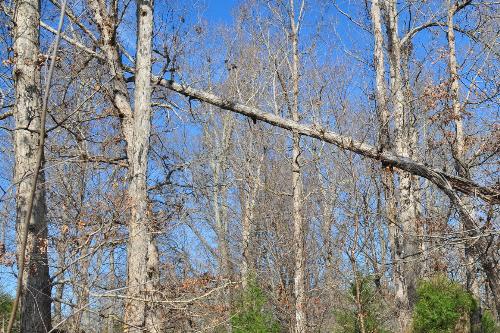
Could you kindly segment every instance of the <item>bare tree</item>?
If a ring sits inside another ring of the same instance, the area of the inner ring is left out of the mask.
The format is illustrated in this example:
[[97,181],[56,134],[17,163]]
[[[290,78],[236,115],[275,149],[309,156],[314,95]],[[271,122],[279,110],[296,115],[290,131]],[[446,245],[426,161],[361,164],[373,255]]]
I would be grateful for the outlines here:
[[[498,74],[496,3],[450,0],[446,2],[375,0],[364,4],[350,1],[243,1],[233,9],[234,20],[207,18],[220,10],[207,3],[100,0],[70,3],[62,34],[52,26],[63,4],[55,0],[0,2],[0,45],[6,45],[0,68],[0,135],[13,138],[0,148],[0,260],[1,288],[11,280],[16,245],[15,212],[19,234],[24,233],[19,222],[23,213],[38,141],[47,138],[28,236],[27,268],[23,291],[21,326],[30,325],[38,331],[168,332],[219,331],[230,332],[261,325],[272,331],[411,331],[418,281],[443,273],[473,293],[481,308],[459,320],[479,329],[481,312],[498,314],[498,223],[500,196],[498,184]],[[57,82],[51,85],[46,135],[40,136],[40,80],[46,62],[54,63]],[[56,55],[51,54],[53,35],[62,39]]]
[[148,220],[147,167],[149,146],[151,109],[151,67],[153,16],[153,5],[151,1],[137,1],[137,19],[138,23],[136,57],[134,112],[132,110],[116,39],[118,19],[117,4],[112,4],[109,8],[104,1],[89,1],[102,35],[102,46],[113,81],[113,103],[119,113],[122,120],[122,131],[127,144],[127,154],[129,161],[129,169],[130,185],[128,191],[129,204],[131,208],[131,219],[129,223],[128,262],[128,297],[125,309],[125,322],[130,332],[141,331],[147,324],[149,329],[158,330],[158,321],[154,318],[147,318],[148,314],[155,315],[156,311],[147,311],[144,297],[149,273],[153,278],[157,269],[150,264],[158,263],[156,251],[150,251],[156,247],[150,245],[153,240],[151,236]]

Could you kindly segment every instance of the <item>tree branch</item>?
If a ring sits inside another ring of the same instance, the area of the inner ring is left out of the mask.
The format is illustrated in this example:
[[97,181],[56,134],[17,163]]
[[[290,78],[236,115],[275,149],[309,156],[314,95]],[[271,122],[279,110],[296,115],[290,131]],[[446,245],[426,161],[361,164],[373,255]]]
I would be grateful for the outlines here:
[[2,114],[0,114],[0,120],[3,120],[8,118],[12,116],[13,116],[13,112],[11,111],[7,111],[9,112],[6,112]]
[[[105,57],[90,48],[79,42],[71,38],[66,35],[61,33],[59,37],[63,39],[66,41],[70,44],[78,48],[99,59],[104,60],[105,60]],[[46,30],[54,34],[57,34],[57,30],[53,28],[47,24],[42,21],[40,21],[40,26]]]

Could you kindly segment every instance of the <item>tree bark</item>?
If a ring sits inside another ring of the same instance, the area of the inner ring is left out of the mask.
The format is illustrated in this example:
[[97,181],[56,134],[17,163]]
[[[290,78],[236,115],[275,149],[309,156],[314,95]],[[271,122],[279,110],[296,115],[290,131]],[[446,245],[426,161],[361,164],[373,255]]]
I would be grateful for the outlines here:
[[104,54],[105,59],[108,63],[109,73],[112,78],[112,89],[113,93],[112,100],[114,106],[120,117],[121,123],[121,127],[127,146],[127,152],[129,159],[132,155],[129,146],[133,139],[133,120],[132,109],[130,103],[130,97],[128,92],[118,46],[116,42],[117,14],[113,8],[111,12],[108,11],[104,2],[100,0],[88,0],[90,7],[94,14],[94,18],[99,28],[101,35],[101,48]]
[[[412,174],[406,171],[398,170],[399,203],[398,226],[401,233],[397,238],[395,250],[399,258],[395,258],[395,262],[397,278],[402,283],[396,290],[396,307],[399,311],[400,328],[402,332],[408,332],[411,321],[412,308],[416,300],[416,285],[418,277],[418,266],[413,257],[418,251],[418,246],[416,242],[416,222],[414,198],[412,194]],[[402,51],[398,31],[397,5],[395,0],[389,0],[386,4],[386,25],[388,37],[388,46],[390,74],[390,82],[394,122],[394,140],[396,153],[405,157],[409,157],[411,153],[409,142],[409,124],[403,89],[403,80],[401,72]]]
[[[381,151],[391,150],[392,146],[390,132],[390,117],[387,102],[383,41],[384,41],[382,30],[381,17],[381,10],[382,4],[377,0],[372,0],[371,12],[374,38],[374,64],[376,75],[375,86],[376,106],[379,123],[379,146]],[[393,265],[392,274],[394,287],[397,295],[401,295],[404,285],[401,273],[401,264],[400,251],[398,251],[400,234],[397,218],[394,180],[392,169],[384,163],[382,163],[382,183],[384,190],[385,208],[388,225],[389,242],[391,251],[391,257]]]
[[[20,235],[24,234],[23,222],[26,218],[27,213],[27,202],[30,196],[32,174],[36,164],[40,125],[41,93],[39,49],[39,31],[40,9],[38,0],[21,0],[16,2],[14,22],[14,40],[15,66],[13,71],[15,94],[14,116],[16,129],[14,133],[14,152],[15,156],[14,183],[18,184],[16,192],[16,217],[18,252],[20,249]],[[46,216],[44,163],[42,159],[39,176],[39,180],[34,199],[32,212],[28,228],[28,236],[26,246],[26,261],[22,284],[20,304],[21,332],[45,332],[51,329],[51,292],[47,254],[47,225]]]
[[[133,113],[125,79],[116,37],[118,14],[114,6],[108,9],[104,1],[98,0],[88,0],[101,34],[101,46],[112,77],[113,92],[112,101],[120,117],[122,130],[127,146],[126,150],[129,163],[129,174],[130,182],[127,195],[131,209],[129,225],[129,240],[127,245],[128,261],[127,299],[125,303],[125,331],[130,332],[142,332],[146,326],[146,306],[145,301],[148,279],[148,252],[150,248],[150,243],[154,242],[149,229],[147,183],[147,168],[149,145],[151,109],[151,68],[153,13],[153,2],[149,0],[137,0],[137,36],[135,82],[134,109]],[[149,322],[153,321],[159,324],[159,318],[154,319],[150,318]]]
[[[296,131],[292,131],[292,171],[293,203],[293,248],[295,252],[294,273],[294,286],[295,314],[294,333],[305,333],[307,329],[306,304],[306,279],[305,275],[306,271],[305,246],[305,228],[302,214],[303,186],[302,181],[301,168],[299,158],[301,154],[300,139],[300,134]],[[298,46],[298,39],[299,29],[295,17],[294,1],[290,0],[290,17],[292,48],[292,97],[291,114],[293,121],[299,122],[299,70],[300,62]]]
[[[455,137],[453,149],[453,154],[455,161],[455,170],[460,177],[466,178],[470,178],[470,171],[467,165],[466,156],[466,149],[463,119],[461,111],[459,88],[459,84],[458,65],[456,56],[455,35],[453,18],[458,7],[456,3],[452,5],[451,0],[448,0],[447,35],[449,54],[449,68],[451,85],[450,90],[453,117],[455,126]],[[480,302],[480,296],[479,284],[477,280],[477,265],[470,245],[466,243],[464,252],[466,272],[466,287],[468,291],[472,293],[478,302]],[[472,333],[480,331],[481,321],[481,304],[479,304],[473,312],[471,318]],[[473,206],[469,198],[462,198],[463,203],[475,218]],[[465,222],[462,229],[466,232],[468,228]]]
[[147,278],[146,289],[148,297],[150,301],[146,306],[146,332],[157,333],[164,332],[163,326],[164,320],[161,319],[161,309],[158,303],[158,287],[160,286],[159,255],[157,243],[155,240],[154,236],[150,236],[151,238],[148,245],[147,272]]
[[[148,205],[147,178],[149,143],[151,128],[151,68],[153,17],[153,0],[137,0],[137,35],[134,104],[134,109],[132,130],[127,132],[132,132],[132,140],[128,141],[128,149],[130,184],[128,192],[128,196],[131,208],[131,219],[129,223],[128,260],[128,283],[127,294],[128,298],[125,305],[125,321],[128,326],[128,332],[142,332],[145,328],[149,329],[157,326],[156,319],[144,301],[136,299],[144,298],[149,299],[153,291],[147,289],[147,283],[150,287],[153,282],[148,279],[148,270],[156,270],[148,265],[148,257],[152,256],[151,260],[155,261],[156,254],[151,252],[155,247],[152,242]],[[145,295],[145,291],[150,295]]]
[[242,278],[242,286],[245,290],[248,285],[249,279],[254,278],[255,269],[254,264],[254,258],[252,248],[254,239],[253,235],[254,231],[253,225],[254,221],[254,215],[257,196],[257,192],[260,186],[260,177],[263,161],[265,156],[265,152],[263,152],[258,162],[257,168],[254,174],[249,176],[248,183],[249,185],[248,194],[245,199],[242,223],[242,249],[243,259],[241,272]]

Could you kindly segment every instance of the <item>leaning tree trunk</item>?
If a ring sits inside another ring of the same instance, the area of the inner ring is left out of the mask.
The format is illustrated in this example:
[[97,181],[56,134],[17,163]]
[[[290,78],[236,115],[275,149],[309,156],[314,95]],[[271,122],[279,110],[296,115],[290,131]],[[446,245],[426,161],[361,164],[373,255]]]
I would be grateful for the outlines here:
[[[350,136],[342,135],[328,130],[318,125],[307,125],[290,119],[286,119],[271,113],[265,112],[260,109],[222,98],[214,94],[172,81],[156,78],[157,84],[191,98],[195,98],[199,100],[232,112],[244,115],[250,118],[265,122],[271,125],[332,144],[340,148],[383,163],[390,167],[397,168],[426,179],[439,188],[452,202],[466,222],[473,227],[468,229],[471,237],[478,237],[478,230],[474,229],[476,223],[464,208],[461,200],[457,199],[458,192],[470,196],[474,196],[489,204],[498,204],[500,200],[500,191],[494,187],[482,186],[469,179],[449,174],[422,163],[389,151],[381,151],[376,147],[365,142],[359,141]],[[492,291],[492,295],[495,299],[496,307],[500,309],[500,297],[495,297],[500,294],[500,278],[494,253],[494,249],[486,237],[480,237],[471,247],[475,254],[479,259],[482,267],[488,278],[488,283]]]
[[[39,31],[40,9],[38,0],[21,0],[16,2],[14,22],[14,40],[15,66],[13,71],[15,94],[14,117],[15,121],[14,142],[15,165],[14,170],[14,182],[17,186],[16,195],[16,208],[17,242],[19,251],[21,244],[21,239],[20,235],[24,234],[23,222],[26,218],[27,210],[27,204],[31,189],[33,173],[36,163],[39,138],[37,134],[40,128],[41,94],[40,69],[42,64],[39,58]],[[20,304],[21,332],[28,332],[32,333],[49,331],[51,326],[51,292],[47,254],[47,228],[43,160],[39,178],[38,187],[35,194],[32,214],[29,222],[25,256],[26,256],[25,272],[23,277]]]

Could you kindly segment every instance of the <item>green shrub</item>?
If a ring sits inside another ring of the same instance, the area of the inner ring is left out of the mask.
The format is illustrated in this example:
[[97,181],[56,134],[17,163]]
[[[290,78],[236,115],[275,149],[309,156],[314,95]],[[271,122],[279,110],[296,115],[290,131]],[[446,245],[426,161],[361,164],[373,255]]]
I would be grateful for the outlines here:
[[413,324],[414,333],[444,333],[453,332],[460,318],[469,315],[476,305],[472,296],[468,293],[457,283],[451,281],[444,276],[438,276],[429,280],[420,282],[417,291],[418,299],[414,309]]
[[4,318],[9,316],[10,313],[12,308],[13,300],[11,296],[1,291],[0,292],[0,316],[1,314]]
[[232,328],[234,333],[278,333],[280,329],[279,323],[275,320],[271,311],[266,308],[267,302],[267,298],[263,291],[257,284],[254,279],[251,279],[246,289],[241,294],[236,303],[235,312],[231,319]]
[[489,311],[485,311],[481,319],[482,332],[485,333],[500,333],[500,326],[496,324],[495,320],[493,316]]
[[[375,291],[373,279],[370,277],[359,277],[360,301],[364,321],[365,331],[367,332],[386,333],[390,331],[384,329],[381,318],[382,304],[379,295]],[[349,300],[348,309],[336,310],[334,314],[336,319],[337,328],[333,332],[344,333],[360,333],[361,331],[360,310],[356,303],[356,285],[353,281],[349,290]]]
[[[6,326],[11,314],[13,303],[13,297],[1,290],[0,291],[0,331],[2,330],[1,325],[2,327],[2,321],[5,326]],[[14,323],[14,326],[12,330],[13,333],[18,333],[19,331],[19,320],[20,316],[19,311],[17,311],[16,320]]]

